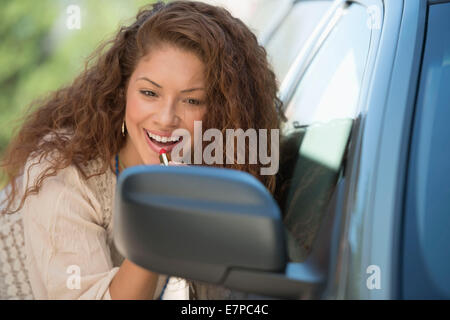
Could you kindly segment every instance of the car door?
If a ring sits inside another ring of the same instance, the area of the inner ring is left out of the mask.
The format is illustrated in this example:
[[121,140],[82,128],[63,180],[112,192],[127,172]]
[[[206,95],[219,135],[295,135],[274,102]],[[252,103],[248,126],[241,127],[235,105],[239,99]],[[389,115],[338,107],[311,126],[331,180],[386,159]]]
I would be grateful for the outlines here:
[[450,150],[449,146],[450,128],[450,91],[448,91],[450,80],[450,3],[432,3],[428,8],[428,23],[420,81],[411,142],[403,222],[401,263],[399,269],[400,297],[406,299],[450,299],[450,252],[449,248],[450,238]]
[[[424,190],[415,185],[417,169],[411,170],[416,146],[412,134],[417,136],[421,129],[418,121],[425,120],[420,114],[423,79],[419,81],[425,74],[429,74],[426,57],[422,66],[423,52],[427,57],[427,48],[431,33],[425,34],[428,27],[431,32],[432,20],[443,21],[429,15],[432,7],[449,1],[385,1],[381,36],[366,105],[367,112],[359,128],[352,133],[356,138],[349,149],[347,175],[348,182],[345,193],[340,227],[333,241],[340,247],[334,260],[335,270],[330,276],[330,292],[333,297],[348,299],[396,299],[420,295],[420,290],[413,291],[428,282],[430,292],[445,295],[445,291],[440,291],[431,284],[439,276],[445,284],[445,276],[437,272],[430,281],[427,269],[420,269],[423,265],[411,263],[415,258],[423,262],[424,252],[415,252],[416,256],[411,256],[417,242],[411,235],[418,231],[422,234],[424,224],[417,228],[423,221],[416,217],[426,215],[414,211],[417,201],[404,202],[413,195],[424,197],[416,190]],[[444,70],[445,60],[443,55],[439,60],[439,54],[446,54],[442,47],[433,66]],[[436,101],[425,104],[428,111],[438,110]],[[432,96],[437,97],[445,91],[434,86]],[[440,253],[439,260],[442,266],[446,253]],[[439,34],[443,37],[447,36],[440,25]],[[445,38],[440,38],[438,46],[445,45]],[[412,278],[412,270],[423,270],[415,273],[416,280]],[[426,177],[427,172],[423,171],[420,177]]]
[[[286,139],[282,144],[282,151],[277,194],[286,228],[289,259],[293,262],[315,261],[318,266],[317,272],[322,273],[326,286],[332,254],[335,249],[330,243],[332,230],[335,226],[336,213],[339,209],[345,182],[346,154],[352,130],[365,111],[368,85],[372,74],[374,58],[382,26],[380,21],[374,21],[373,11],[382,12],[381,2],[373,1],[335,1],[328,12],[307,43],[307,47],[299,52],[287,73],[280,92],[285,104],[285,114],[288,120],[282,131]],[[328,297],[324,289],[304,295],[299,293],[300,297],[311,298]]]

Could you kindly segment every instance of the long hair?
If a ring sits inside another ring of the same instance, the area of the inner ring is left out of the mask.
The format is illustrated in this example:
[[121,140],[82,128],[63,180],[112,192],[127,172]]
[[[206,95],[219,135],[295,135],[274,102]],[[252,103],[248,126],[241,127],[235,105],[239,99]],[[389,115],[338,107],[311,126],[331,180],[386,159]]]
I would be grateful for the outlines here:
[[[82,165],[93,159],[100,158],[104,164],[100,171],[95,175],[104,173],[111,165],[110,160],[124,145],[126,140],[121,133],[121,127],[125,114],[126,98],[125,94],[128,81],[140,58],[144,56],[154,47],[162,43],[169,43],[197,54],[206,66],[205,74],[207,111],[203,120],[203,129],[216,128],[224,133],[226,129],[276,129],[280,128],[282,102],[277,97],[278,86],[275,75],[268,62],[265,49],[259,45],[256,37],[243,22],[233,16],[225,9],[199,2],[175,1],[167,4],[159,3],[142,7],[131,25],[121,27],[113,38],[99,46],[87,60],[84,69],[70,85],[61,88],[34,102],[23,120],[23,124],[11,140],[0,164],[6,174],[11,190],[6,199],[7,203],[1,213],[13,213],[21,209],[28,195],[38,193],[43,181],[69,165],[75,165],[86,179],[91,178],[82,170]],[[58,156],[39,176],[34,184],[26,187],[17,209],[11,210],[19,191],[16,179],[22,175],[28,158],[32,154],[42,158],[55,151]],[[275,175],[259,175],[260,164],[235,164],[218,165],[247,172],[259,179],[272,193],[275,189]],[[72,133],[70,139],[61,134],[61,130]],[[41,139],[51,133],[54,139]]]

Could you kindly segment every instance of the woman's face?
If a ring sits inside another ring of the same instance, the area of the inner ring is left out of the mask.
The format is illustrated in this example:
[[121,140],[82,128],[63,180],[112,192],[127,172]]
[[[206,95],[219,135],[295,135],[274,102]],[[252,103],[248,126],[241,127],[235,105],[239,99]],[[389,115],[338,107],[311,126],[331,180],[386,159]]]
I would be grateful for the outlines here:
[[126,145],[121,155],[126,166],[145,164],[159,164],[159,152],[163,147],[169,154],[176,142],[166,141],[175,129],[186,129],[194,138],[194,121],[201,121],[206,111],[205,96],[204,64],[195,54],[168,44],[166,44],[155,48],[140,60],[128,83],[126,98],[126,109],[125,122],[128,133]]

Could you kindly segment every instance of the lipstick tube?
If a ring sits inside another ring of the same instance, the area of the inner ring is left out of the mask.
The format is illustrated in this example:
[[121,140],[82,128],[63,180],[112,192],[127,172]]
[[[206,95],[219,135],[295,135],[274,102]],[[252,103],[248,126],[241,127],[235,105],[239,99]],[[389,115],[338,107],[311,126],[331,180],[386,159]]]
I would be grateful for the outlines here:
[[161,165],[168,166],[169,164],[169,162],[167,156],[167,151],[163,148],[162,148],[159,153],[159,157]]

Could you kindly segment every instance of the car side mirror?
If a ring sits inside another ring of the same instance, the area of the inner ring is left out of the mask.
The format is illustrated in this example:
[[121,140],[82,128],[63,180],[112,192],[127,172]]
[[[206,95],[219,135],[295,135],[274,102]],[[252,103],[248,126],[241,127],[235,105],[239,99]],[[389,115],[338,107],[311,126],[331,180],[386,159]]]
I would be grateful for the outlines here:
[[[294,297],[303,286],[309,286],[320,280],[316,274],[301,264],[287,265],[284,228],[278,205],[263,184],[250,174],[236,170],[194,166],[151,166],[133,166],[123,171],[119,177],[116,189],[114,217],[114,239],[116,247],[122,255],[134,263],[154,272],[221,285],[243,291],[283,297]],[[296,279],[290,279],[286,273],[295,269]],[[305,282],[298,281],[299,272],[304,275]]]

